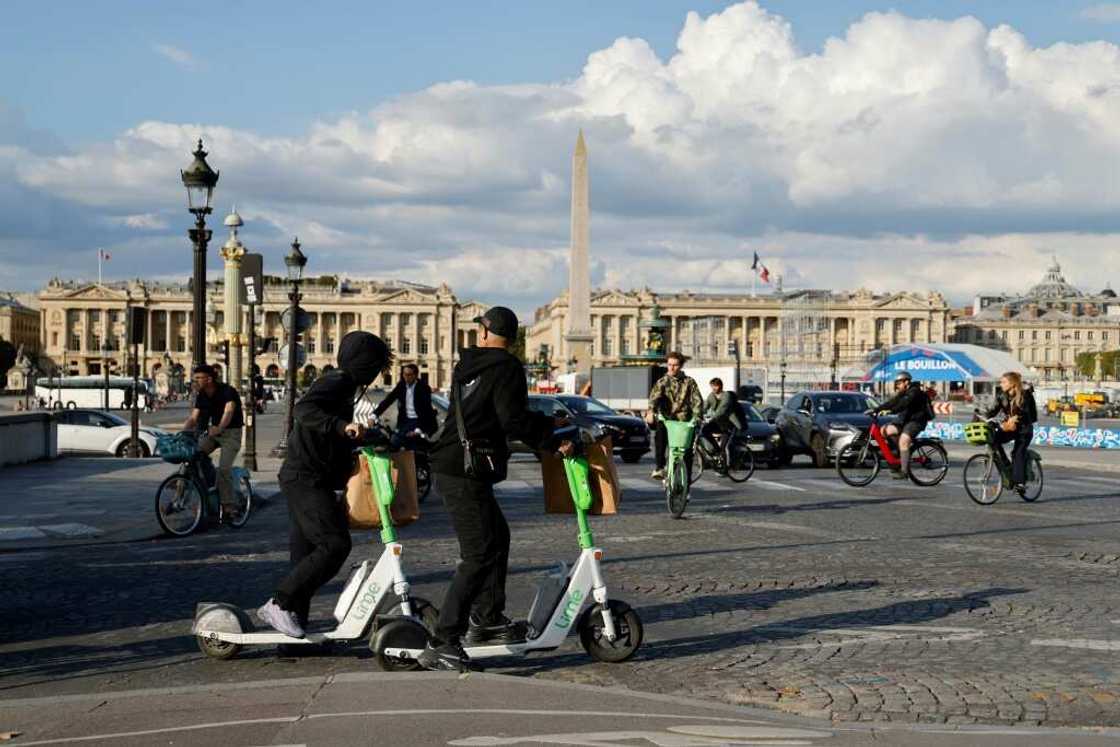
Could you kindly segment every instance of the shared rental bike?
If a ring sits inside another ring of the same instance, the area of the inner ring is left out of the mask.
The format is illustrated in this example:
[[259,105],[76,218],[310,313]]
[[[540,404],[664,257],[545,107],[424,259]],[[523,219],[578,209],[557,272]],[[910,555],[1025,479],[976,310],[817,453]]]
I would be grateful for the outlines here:
[[216,472],[208,455],[198,449],[198,436],[185,432],[162,437],[157,440],[157,454],[167,462],[180,465],[178,470],[162,482],[156,492],[155,509],[158,522],[163,532],[176,536],[186,536],[196,531],[206,517],[239,529],[247,523],[253,503],[253,492],[249,472],[243,468],[234,467],[232,477],[236,506],[231,515],[225,515],[218,493]]
[[668,511],[673,518],[680,518],[686,509],[690,492],[688,453],[692,445],[696,429],[696,423],[691,421],[678,421],[658,416],[666,428],[668,440],[667,460],[664,483]]
[[[838,453],[835,463],[838,475],[847,484],[856,487],[866,486],[878,476],[884,461],[892,468],[897,469],[901,467],[896,441],[883,434],[877,413],[869,413],[871,420],[870,428],[862,431]],[[908,478],[919,486],[935,486],[943,480],[949,469],[948,455],[939,438],[919,437],[912,442]]]
[[[989,505],[997,502],[1004,490],[1013,486],[1010,461],[1004,456],[996,453],[1000,448],[995,442],[994,419],[967,423],[964,427],[965,439],[969,444],[986,446],[985,452],[970,457],[965,464],[963,475],[965,489],[971,499],[980,505]],[[1024,501],[1033,502],[1041,495],[1044,482],[1041,455],[1033,449],[1027,449],[1026,481],[1022,489],[1016,491]]]

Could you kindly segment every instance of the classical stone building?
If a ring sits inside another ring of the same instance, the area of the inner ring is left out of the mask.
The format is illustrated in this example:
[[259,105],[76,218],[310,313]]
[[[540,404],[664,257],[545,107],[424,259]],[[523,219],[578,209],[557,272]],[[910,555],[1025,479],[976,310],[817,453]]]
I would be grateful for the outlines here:
[[[360,328],[378,334],[390,344],[399,363],[414,362],[435,389],[447,387],[459,347],[473,343],[474,325],[470,320],[482,311],[480,303],[460,303],[446,284],[437,288],[399,281],[355,281],[325,275],[303,281],[301,306],[311,317],[311,326],[300,341],[307,351],[306,370],[323,371],[335,366],[337,344],[346,333]],[[101,284],[53,279],[40,294],[44,353],[68,374],[99,374],[107,364],[111,372],[125,372],[126,306],[139,305],[147,310],[147,328],[140,354],[144,375],[150,376],[170,365],[190,366],[192,300],[189,285],[133,281]],[[263,303],[258,308],[257,336],[286,341],[280,315],[287,309],[289,285],[280,278],[267,277]],[[207,289],[207,360],[219,361],[224,322],[222,282],[211,282]],[[281,376],[285,361],[280,361],[276,344],[256,359],[266,376]],[[393,384],[400,371],[398,366],[381,381],[385,385]]]
[[972,307],[962,310],[955,320],[954,341],[981,345],[1009,352],[1025,365],[1040,372],[1045,380],[1073,379],[1078,353],[1120,349],[1120,298],[1108,287],[1092,296],[1066,282],[1056,259],[1041,281],[1021,295],[981,295],[976,298]]
[[[22,349],[25,355],[36,357],[40,348],[40,314],[38,310],[25,304],[14,294],[2,294],[0,298],[0,339],[10,343],[18,350]],[[23,371],[17,366],[8,372],[6,382],[0,377],[0,390],[5,388],[22,391],[26,386]]]
[[[950,310],[940,293],[898,293],[876,294],[864,289],[848,292],[814,291],[790,291],[765,295],[692,293],[656,293],[646,288],[640,291],[598,290],[593,292],[591,305],[593,366],[616,365],[626,356],[642,352],[638,325],[657,303],[662,317],[670,322],[667,348],[689,351],[704,364],[726,365],[734,362],[727,342],[738,340],[743,366],[774,367],[784,361],[791,365],[815,366],[844,365],[858,364],[873,350],[904,342],[946,342]],[[554,366],[563,368],[570,354],[564,337],[567,296],[563,294],[538,310],[527,334],[526,349],[528,359],[535,359],[543,348]],[[699,319],[711,344],[699,350],[693,337],[697,335]]]

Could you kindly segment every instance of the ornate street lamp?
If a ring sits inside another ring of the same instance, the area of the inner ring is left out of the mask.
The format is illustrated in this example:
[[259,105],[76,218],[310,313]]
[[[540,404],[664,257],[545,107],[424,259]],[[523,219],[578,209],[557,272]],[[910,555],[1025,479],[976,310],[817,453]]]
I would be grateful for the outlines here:
[[284,430],[281,440],[272,451],[271,456],[282,458],[286,455],[287,439],[293,426],[297,379],[296,370],[298,364],[297,351],[297,340],[299,332],[299,302],[301,298],[299,291],[299,285],[302,279],[303,272],[308,260],[301,250],[301,245],[296,237],[292,244],[290,253],[284,257],[288,278],[291,284],[288,328],[286,385],[287,393],[287,411]]
[[204,322],[206,301],[206,248],[212,234],[205,226],[205,216],[212,212],[211,204],[214,188],[219,180],[219,172],[213,171],[206,161],[207,152],[203,150],[201,138],[193,154],[194,160],[186,170],[181,172],[181,178],[188,195],[188,209],[196,218],[195,227],[189,230],[188,234],[194,246],[193,289],[193,324],[192,359],[195,366],[205,363],[206,345]]

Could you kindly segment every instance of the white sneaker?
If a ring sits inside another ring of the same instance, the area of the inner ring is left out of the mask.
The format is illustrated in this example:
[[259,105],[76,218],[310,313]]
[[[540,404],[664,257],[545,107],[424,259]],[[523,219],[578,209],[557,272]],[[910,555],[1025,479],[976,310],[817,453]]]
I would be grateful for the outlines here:
[[305,632],[298,622],[295,613],[284,610],[271,598],[267,603],[257,610],[257,615],[259,619],[277,631],[294,638],[305,638]]
[[664,469],[658,468],[651,473],[650,478],[656,480],[663,480],[665,476]]

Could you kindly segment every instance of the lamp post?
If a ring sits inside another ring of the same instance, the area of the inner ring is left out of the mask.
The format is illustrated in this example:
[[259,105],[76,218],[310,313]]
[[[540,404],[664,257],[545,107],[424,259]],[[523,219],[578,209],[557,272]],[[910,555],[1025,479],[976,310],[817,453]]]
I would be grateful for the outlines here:
[[301,246],[297,237],[292,243],[290,252],[284,259],[288,277],[292,287],[289,296],[288,348],[286,377],[287,399],[287,410],[284,430],[281,440],[270,454],[274,457],[281,458],[286,457],[287,439],[292,429],[294,420],[294,403],[296,395],[297,341],[299,330],[299,302],[301,298],[299,291],[299,285],[302,279],[303,270],[307,263],[307,258],[301,251]]
[[212,233],[205,226],[205,216],[212,212],[211,203],[214,188],[219,178],[219,172],[213,171],[205,160],[207,152],[203,150],[201,138],[193,155],[194,159],[188,169],[181,172],[181,179],[188,192],[188,209],[195,217],[195,227],[187,232],[194,246],[193,289],[192,363],[195,367],[206,362],[206,338],[204,325],[206,301],[206,249]]
[[783,360],[780,363],[780,393],[781,400],[784,404],[786,397],[786,387],[787,365],[787,361]]

